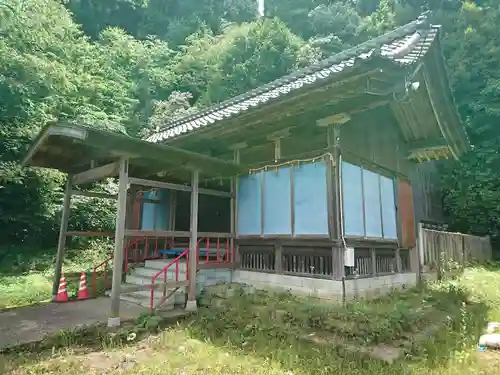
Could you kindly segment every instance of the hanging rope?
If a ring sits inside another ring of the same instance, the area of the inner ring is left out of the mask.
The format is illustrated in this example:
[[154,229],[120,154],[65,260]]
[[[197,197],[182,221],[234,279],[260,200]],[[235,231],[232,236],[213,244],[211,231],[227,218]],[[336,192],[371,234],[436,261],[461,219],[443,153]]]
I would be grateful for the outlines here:
[[326,158],[324,157],[328,157],[331,163],[332,162],[333,164],[334,158],[332,154],[328,152],[316,157],[304,159],[299,159],[287,161],[287,162],[271,164],[267,165],[257,168],[253,168],[249,169],[249,174],[259,172],[263,170],[266,171],[270,169],[275,169],[286,166],[291,165],[299,165],[303,163],[315,163],[313,162]]

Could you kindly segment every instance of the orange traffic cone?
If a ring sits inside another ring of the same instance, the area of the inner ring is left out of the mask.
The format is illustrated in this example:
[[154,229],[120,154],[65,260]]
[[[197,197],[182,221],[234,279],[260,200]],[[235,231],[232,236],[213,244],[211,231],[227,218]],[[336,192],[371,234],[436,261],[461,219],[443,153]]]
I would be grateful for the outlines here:
[[58,291],[58,293],[56,297],[56,302],[67,302],[68,300],[68,295],[66,287],[66,281],[64,275],[61,275]]
[[79,300],[83,300],[89,298],[89,293],[87,285],[86,275],[85,272],[82,272],[81,274],[79,288],[77,298]]

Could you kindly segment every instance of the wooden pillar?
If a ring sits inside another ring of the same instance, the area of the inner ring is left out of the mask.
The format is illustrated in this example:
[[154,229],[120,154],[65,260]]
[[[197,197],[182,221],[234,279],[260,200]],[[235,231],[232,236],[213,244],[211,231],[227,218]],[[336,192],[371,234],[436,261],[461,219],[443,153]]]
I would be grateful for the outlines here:
[[370,251],[371,261],[371,265],[372,269],[371,272],[373,277],[375,277],[377,274],[376,259],[376,250],[375,248],[371,248]]
[[281,242],[276,242],[274,248],[275,246],[275,273],[278,274],[283,274],[283,246]]
[[196,280],[198,256],[197,251],[198,229],[198,203],[199,181],[199,171],[195,170],[192,175],[191,209],[190,216],[190,232],[191,234],[189,247],[188,272],[188,297],[186,305],[186,311],[197,311],[196,292]]
[[[238,220],[237,211],[238,193],[239,177],[237,176],[231,179],[231,197],[230,216],[231,214],[230,223],[230,228],[231,236],[230,245],[231,249],[234,249],[234,254],[235,258],[234,261],[239,267],[240,261],[239,247],[236,244],[236,234],[237,228],[236,228]],[[240,164],[240,148],[244,145],[236,145],[234,149],[234,161],[236,164]]]
[[121,159],[119,163],[119,187],[116,220],[115,239],[112,282],[111,299],[111,307],[110,316],[108,320],[108,327],[120,326],[119,307],[120,309],[120,296],[122,277],[122,273],[124,246],[124,238],[127,204],[128,174],[128,159]]
[[169,226],[169,230],[174,231],[175,231],[175,226],[176,226],[175,222],[176,214],[177,194],[178,193],[174,190],[170,190],[170,207]]
[[420,221],[418,224],[418,232],[417,245],[414,250],[415,254],[415,261],[412,265],[412,272],[416,272],[417,276],[417,283],[420,285],[423,279],[424,265],[424,230],[423,225]]
[[395,272],[398,273],[402,273],[403,270],[402,263],[400,248],[398,247],[395,252],[396,265],[396,269]]
[[139,229],[134,227],[134,224],[139,224],[134,222],[135,218],[134,217],[134,211],[136,200],[136,199],[138,188],[137,186],[131,186],[128,192],[127,201],[126,223],[125,226],[128,229]]
[[59,284],[62,272],[62,265],[64,257],[65,248],[66,244],[66,235],[68,224],[69,219],[70,209],[72,190],[72,176],[68,174],[66,185],[62,211],[61,224],[58,242],[57,252],[56,256],[55,273],[53,282],[52,293],[52,301],[55,301],[58,292]]
[[327,129],[328,148],[332,155],[332,159],[331,174],[329,178],[331,182],[331,193],[332,195],[330,204],[331,214],[331,227],[330,232],[331,239],[335,241],[332,251],[333,272],[332,279],[340,280],[345,277],[344,256],[344,245],[342,225],[342,210],[341,187],[341,176],[340,172],[341,164],[340,135],[340,129],[338,124],[330,124]]

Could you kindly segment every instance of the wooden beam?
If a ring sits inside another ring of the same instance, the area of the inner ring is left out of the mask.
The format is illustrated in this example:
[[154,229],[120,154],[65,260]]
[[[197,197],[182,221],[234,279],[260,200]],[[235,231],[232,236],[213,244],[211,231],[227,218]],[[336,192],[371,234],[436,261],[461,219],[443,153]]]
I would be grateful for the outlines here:
[[196,274],[198,257],[197,252],[198,228],[198,197],[199,173],[196,169],[192,174],[192,188],[191,197],[190,220],[190,230],[191,234],[189,246],[188,269],[188,278],[189,282],[188,291],[188,296],[186,306],[186,311],[197,311],[196,292]]
[[234,144],[229,147],[230,150],[239,150],[247,147],[248,146],[246,142],[241,142]]
[[133,185],[137,185],[157,188],[164,189],[183,191],[188,191],[188,192],[192,190],[190,186],[183,185],[171,183],[143,179],[137,178],[132,178],[132,177],[128,179],[129,184]]
[[117,176],[118,172],[119,164],[116,162],[94,168],[80,173],[73,176],[73,184],[77,185],[82,184],[88,183],[104,179],[104,178]]
[[410,142],[407,145],[409,152],[417,152],[429,150],[434,149],[438,149],[448,147],[448,145],[445,139],[441,137],[439,138],[434,138],[420,141]]
[[73,190],[71,195],[78,196],[82,196],[92,198],[113,199],[117,199],[118,197],[117,195],[113,194],[106,193],[100,192],[83,191],[77,190]]
[[187,231],[175,231],[153,230],[125,230],[124,235],[128,237],[181,237],[188,238],[191,236],[191,232]]
[[268,135],[267,136],[266,138],[271,141],[274,141],[278,139],[289,137],[291,133],[290,129],[289,127],[272,133]]
[[115,233],[114,232],[94,231],[67,231],[66,236],[90,237],[95,237],[99,236],[108,237],[114,237]]
[[326,127],[332,124],[344,124],[350,120],[351,118],[349,114],[344,112],[336,114],[320,119],[316,121],[317,125],[322,127]]
[[58,293],[59,285],[60,280],[62,272],[62,266],[64,255],[66,243],[66,235],[68,224],[69,219],[70,209],[72,190],[72,179],[70,175],[67,178],[63,204],[62,210],[61,225],[59,235],[58,245],[57,249],[55,271],[52,290],[52,301],[55,301]]
[[[158,188],[165,189],[183,191],[192,192],[192,187],[184,185],[158,181],[150,180],[135,178],[129,178],[129,183],[132,185],[138,185]],[[233,195],[229,192],[209,189],[198,188],[198,193],[203,194],[217,196],[226,197],[230,197]]]
[[116,218],[115,243],[114,249],[113,272],[112,279],[111,302],[111,307],[110,316],[108,320],[108,327],[120,326],[120,318],[119,314],[120,306],[120,297],[122,277],[123,257],[125,226],[127,202],[128,176],[128,159],[122,158],[119,163],[119,181],[118,204]]

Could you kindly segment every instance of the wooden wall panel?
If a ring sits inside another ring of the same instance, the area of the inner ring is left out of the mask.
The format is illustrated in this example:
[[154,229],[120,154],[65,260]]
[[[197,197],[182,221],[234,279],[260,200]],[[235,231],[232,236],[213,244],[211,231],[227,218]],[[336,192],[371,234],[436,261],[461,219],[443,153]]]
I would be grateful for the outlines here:
[[400,242],[400,247],[409,248],[416,246],[416,233],[413,200],[413,194],[412,187],[408,181],[404,180],[399,180],[398,185],[398,203],[401,235]]
[[396,172],[407,177],[410,169],[410,163],[406,157],[406,150],[405,143],[400,130],[394,117],[390,112],[387,107],[380,107],[356,115],[348,122],[341,126],[340,141],[343,157],[347,161],[351,160],[354,164],[361,164],[356,158],[361,158],[365,160],[381,167],[388,171]]

